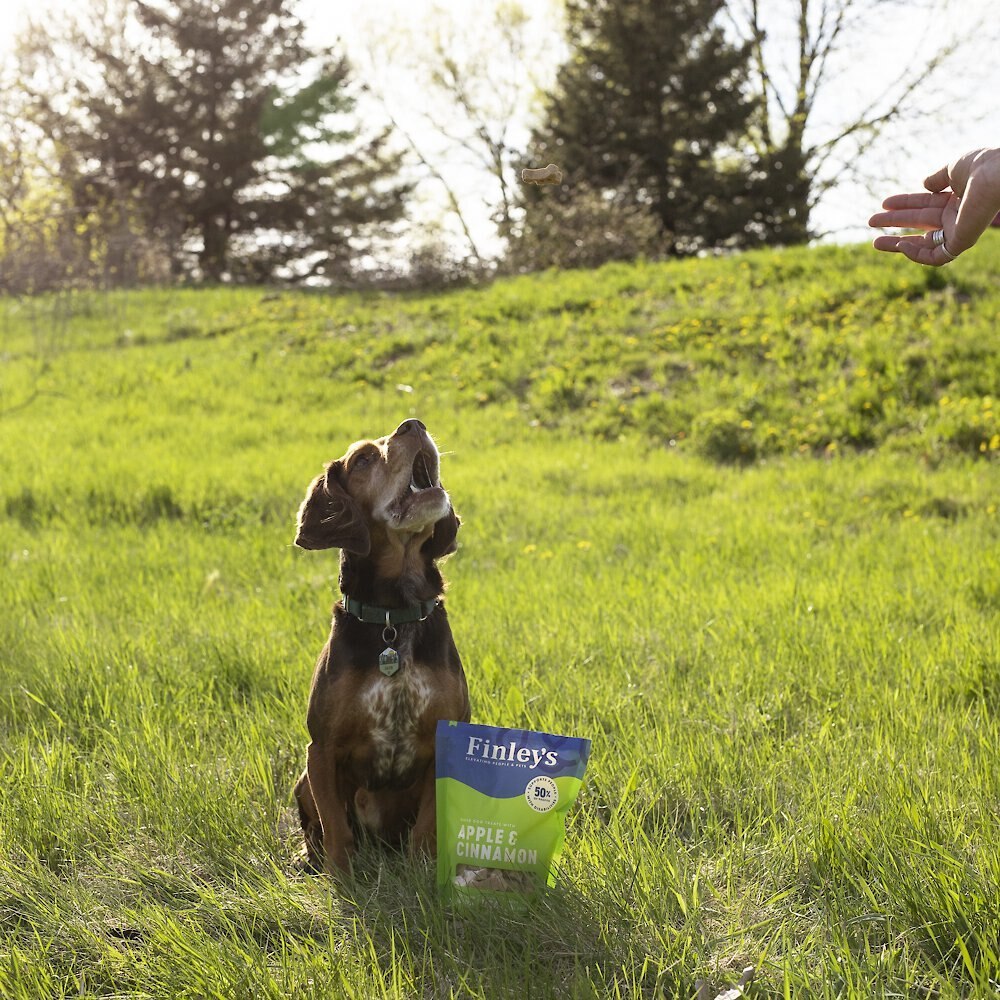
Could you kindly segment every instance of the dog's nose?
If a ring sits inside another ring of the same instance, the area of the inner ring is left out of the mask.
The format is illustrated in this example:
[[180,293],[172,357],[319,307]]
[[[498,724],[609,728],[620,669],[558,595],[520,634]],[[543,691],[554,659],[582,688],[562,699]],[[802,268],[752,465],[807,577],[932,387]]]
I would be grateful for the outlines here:
[[394,436],[401,436],[415,430],[426,430],[425,426],[419,419],[410,419],[401,423],[394,432]]

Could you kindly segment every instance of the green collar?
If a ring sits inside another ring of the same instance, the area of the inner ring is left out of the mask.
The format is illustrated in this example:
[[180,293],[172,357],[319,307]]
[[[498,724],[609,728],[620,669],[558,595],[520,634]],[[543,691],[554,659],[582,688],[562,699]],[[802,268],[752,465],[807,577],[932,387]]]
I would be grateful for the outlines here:
[[343,600],[344,609],[350,614],[364,622],[387,626],[422,621],[428,617],[440,603],[437,598],[422,602],[418,605],[401,608],[386,608],[366,604],[344,595]]

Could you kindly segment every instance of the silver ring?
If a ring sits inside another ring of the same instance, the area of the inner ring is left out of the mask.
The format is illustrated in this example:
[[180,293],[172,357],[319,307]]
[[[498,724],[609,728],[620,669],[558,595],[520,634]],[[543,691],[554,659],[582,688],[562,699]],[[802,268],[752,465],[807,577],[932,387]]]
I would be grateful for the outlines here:
[[950,262],[956,259],[957,255],[950,252],[948,248],[943,239],[942,239],[939,245],[939,247],[945,255],[949,263]]
[[932,246],[937,247],[943,246],[945,241],[945,236],[943,228],[932,231],[930,235]]

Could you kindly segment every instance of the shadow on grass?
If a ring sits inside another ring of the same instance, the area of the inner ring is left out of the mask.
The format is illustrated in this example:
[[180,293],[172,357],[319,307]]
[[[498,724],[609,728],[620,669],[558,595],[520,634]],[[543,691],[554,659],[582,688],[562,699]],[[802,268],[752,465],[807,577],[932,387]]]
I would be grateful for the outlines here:
[[379,967],[383,981],[411,991],[413,996],[507,998],[677,995],[667,974],[648,959],[646,950],[635,940],[642,934],[634,921],[607,905],[608,900],[595,900],[574,886],[559,884],[533,900],[515,902],[498,894],[484,893],[482,898],[447,906],[439,899],[433,862],[413,863],[405,856],[367,845],[357,854],[353,875],[330,883],[339,898],[343,927],[357,953],[370,955]]

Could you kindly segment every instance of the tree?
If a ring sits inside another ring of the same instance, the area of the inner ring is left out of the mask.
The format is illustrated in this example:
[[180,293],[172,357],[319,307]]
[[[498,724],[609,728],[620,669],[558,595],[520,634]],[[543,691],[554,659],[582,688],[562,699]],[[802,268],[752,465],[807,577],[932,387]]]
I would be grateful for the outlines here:
[[78,246],[68,207],[69,191],[46,175],[45,162],[30,142],[16,110],[8,106],[0,110],[0,293],[15,295],[47,290],[64,280],[78,262]]
[[501,235],[509,234],[517,200],[519,148],[527,140],[527,126],[541,83],[538,78],[539,67],[550,68],[552,47],[559,44],[559,0],[537,0],[529,6],[517,0],[483,0],[463,8],[438,6],[401,8],[388,30],[381,12],[362,25],[357,49],[367,54],[362,68],[366,91],[390,117],[409,147],[419,182],[442,197],[447,209],[443,227],[477,270],[488,267],[499,243],[484,226],[476,227],[474,220],[486,211]]
[[567,0],[567,29],[571,55],[558,72],[555,88],[547,100],[543,122],[534,130],[530,148],[540,164],[550,160],[563,166],[567,181],[556,196],[570,199],[576,184],[602,191],[610,199],[624,199],[645,207],[658,220],[666,252],[680,254],[722,245],[742,246],[746,241],[751,167],[744,155],[746,136],[755,108],[747,87],[750,44],[734,45],[728,41],[719,19],[725,0]]
[[530,53],[531,45],[528,37],[529,15],[525,7],[514,0],[505,0],[494,7],[491,18],[479,22],[480,31],[474,37],[466,30],[463,37],[454,24],[442,19],[433,37],[430,82],[459,112],[459,123],[440,128],[458,147],[466,151],[479,166],[496,181],[497,200],[493,215],[502,234],[510,228],[516,174],[513,165],[516,154],[512,137],[518,118],[526,110],[532,82],[530,75],[525,72],[526,54]]
[[292,0],[93,0],[86,17],[65,32],[34,26],[21,43],[23,78],[33,97],[31,114],[60,153],[80,212],[117,210],[140,218],[145,229],[172,245],[175,272],[192,271],[187,259],[194,253],[199,276],[214,282],[229,277],[304,277],[343,271],[373,233],[401,217],[407,188],[394,180],[399,158],[389,151],[386,130],[367,135],[350,117],[354,106],[346,60],[330,51],[310,50]]
[[[784,0],[779,4],[763,4],[758,0],[729,0],[728,6],[736,32],[748,40],[752,54],[750,75],[760,96],[753,125],[748,134],[757,168],[754,189],[755,214],[752,225],[765,243],[799,243],[816,235],[811,222],[812,213],[825,194],[842,183],[863,183],[868,154],[898,123],[937,116],[943,107],[933,83],[957,66],[955,57],[982,33],[969,23],[964,6],[958,35],[947,16],[948,0],[905,0],[909,16],[924,10],[928,35],[914,52],[910,40],[872,52],[867,91],[856,94],[844,93],[842,82],[848,63],[859,61],[868,40],[884,32],[901,0]],[[969,114],[972,94],[963,96],[963,114]],[[893,72],[878,72],[897,59]]]
[[77,206],[73,176],[59,156],[58,149],[27,120],[24,96],[9,75],[9,66],[0,66],[0,90],[7,96],[0,111],[0,293],[31,294],[44,291],[65,290],[108,283],[157,277],[157,253],[123,223],[120,215],[108,210],[100,217]]

